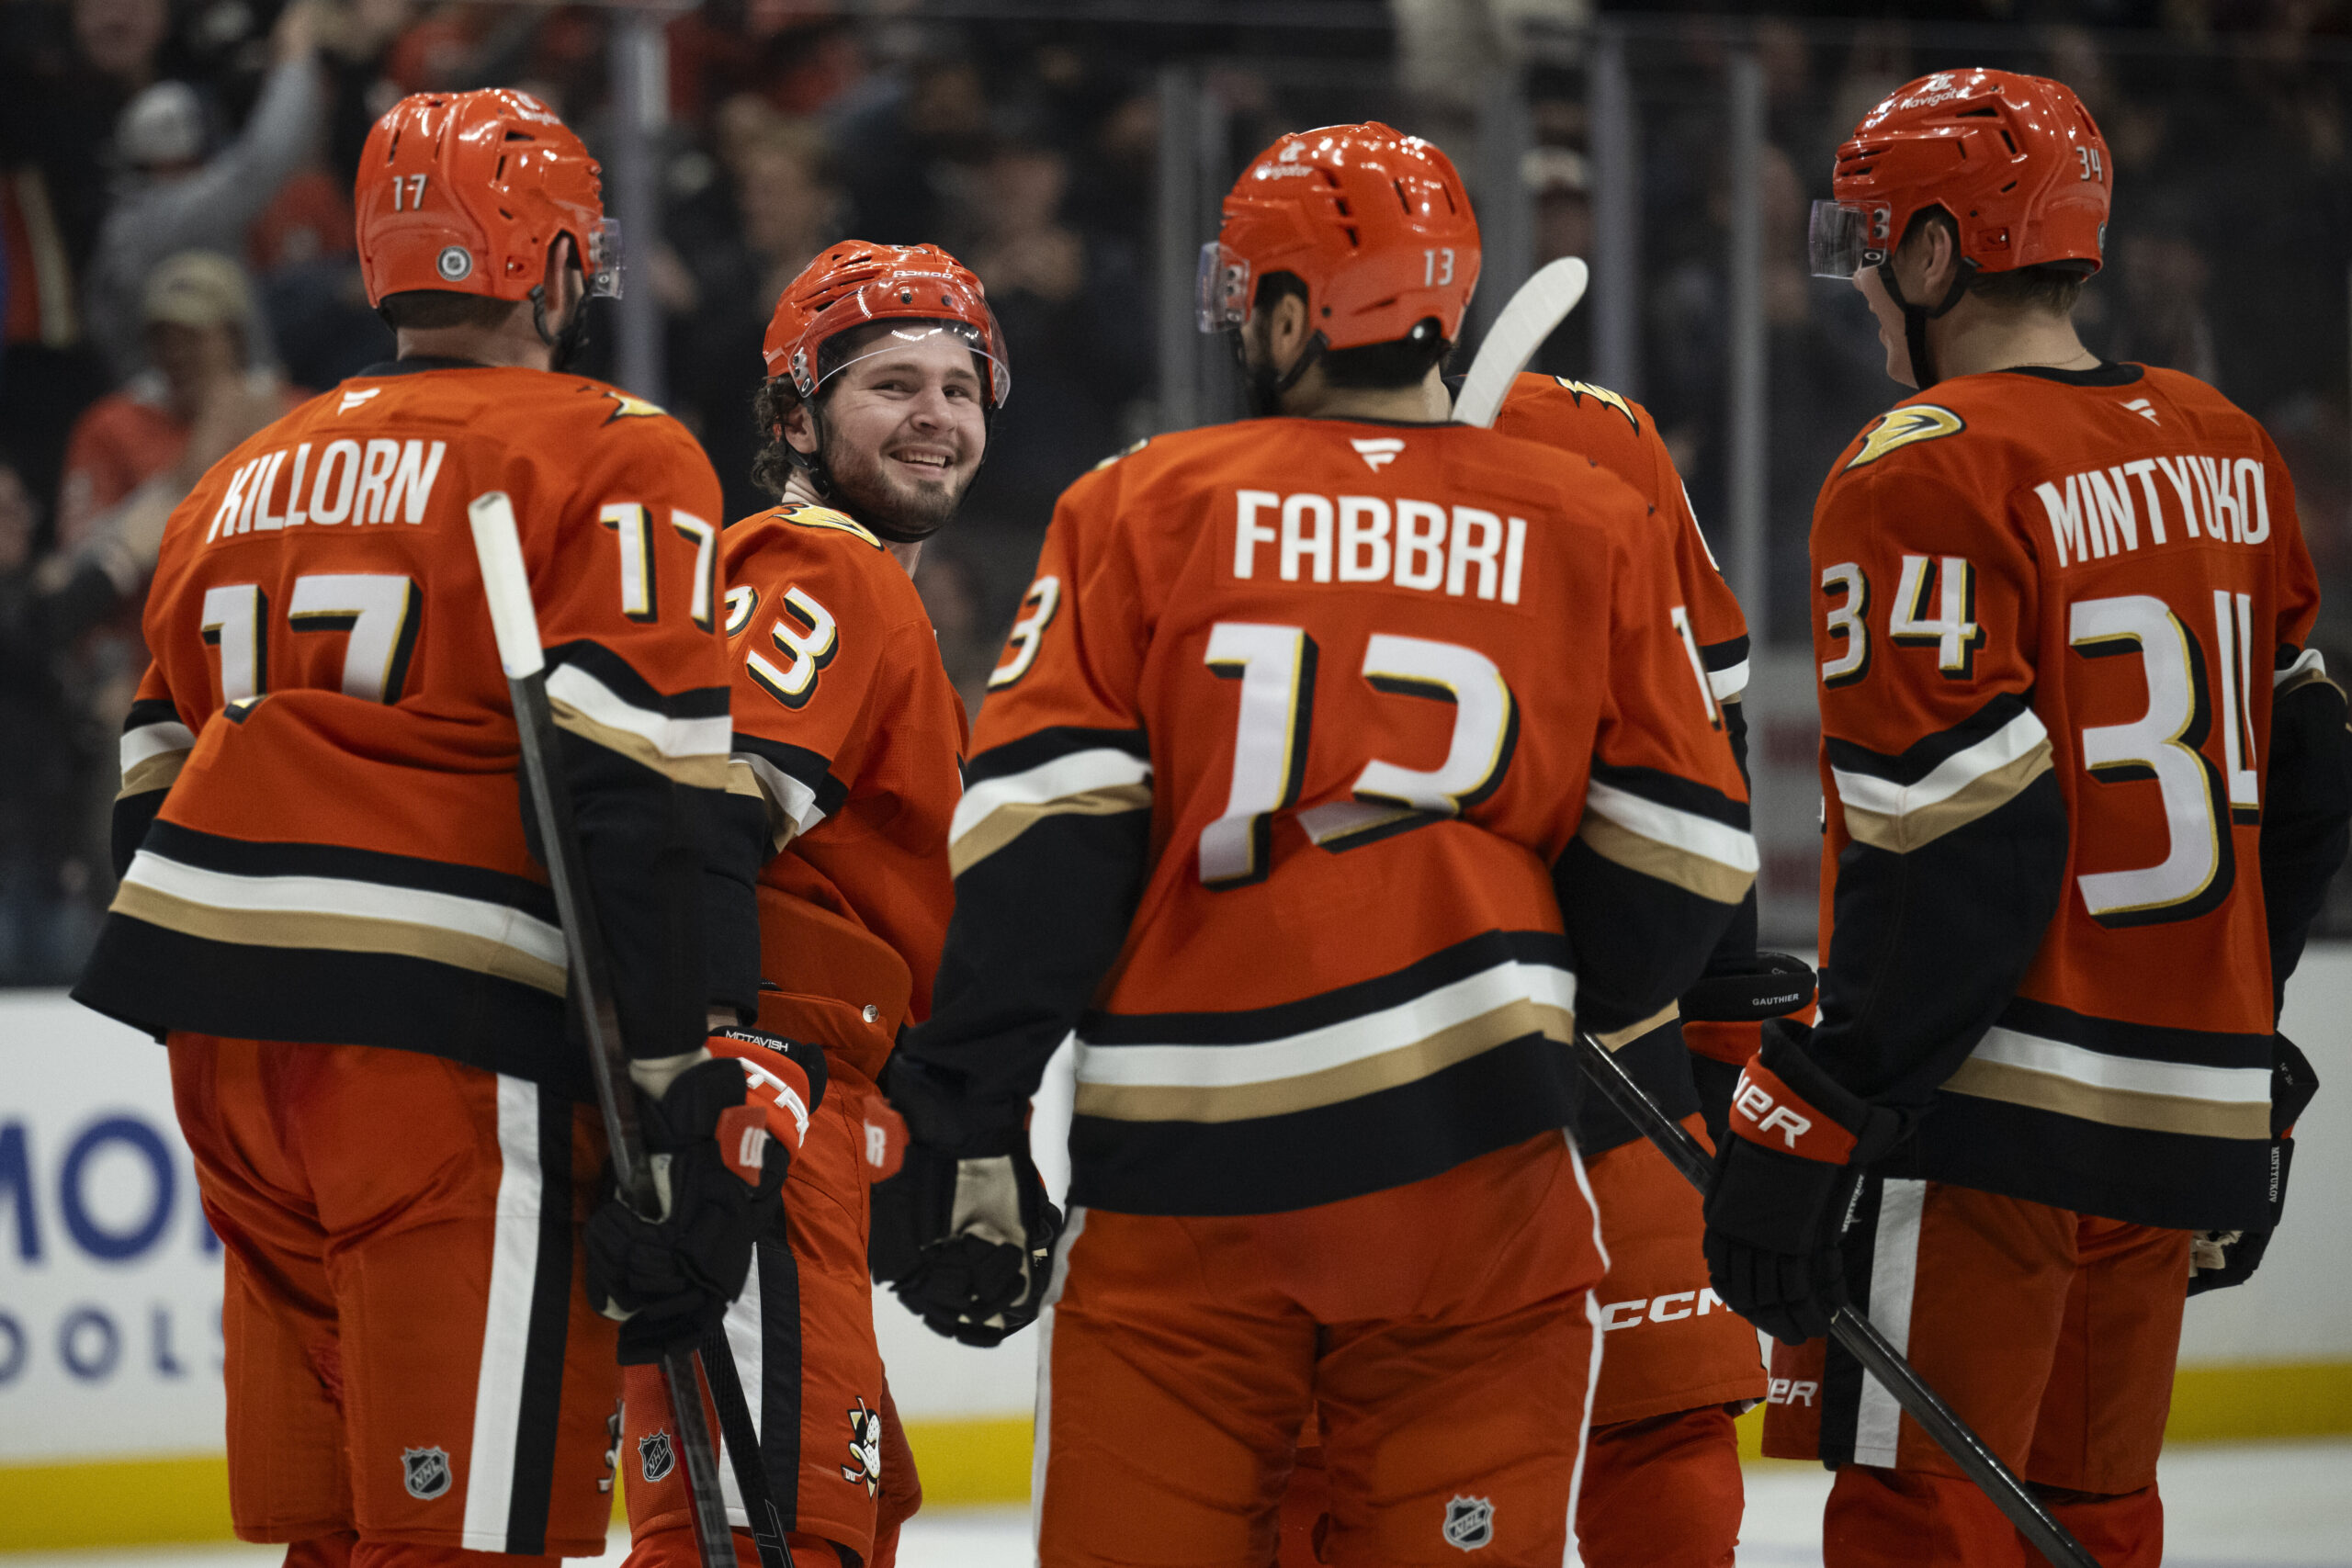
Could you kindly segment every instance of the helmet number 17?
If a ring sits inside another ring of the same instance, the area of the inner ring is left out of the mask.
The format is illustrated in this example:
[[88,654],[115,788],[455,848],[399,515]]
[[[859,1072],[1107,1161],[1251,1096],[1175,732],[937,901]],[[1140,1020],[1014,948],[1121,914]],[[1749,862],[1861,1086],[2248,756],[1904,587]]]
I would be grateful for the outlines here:
[[[396,211],[419,209],[428,176],[424,172],[404,176],[394,176],[391,182],[392,209]],[[402,200],[404,189],[406,194],[405,208]]]

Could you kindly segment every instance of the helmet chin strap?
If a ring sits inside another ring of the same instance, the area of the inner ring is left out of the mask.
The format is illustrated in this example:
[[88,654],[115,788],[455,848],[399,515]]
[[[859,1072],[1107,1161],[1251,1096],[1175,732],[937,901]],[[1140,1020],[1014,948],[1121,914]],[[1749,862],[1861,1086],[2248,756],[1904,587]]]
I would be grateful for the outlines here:
[[550,370],[562,373],[573,363],[587,343],[587,297],[584,288],[567,321],[558,332],[550,333],[547,325],[544,285],[533,288],[529,297],[532,301],[534,328],[539,338],[551,351]]
[[1248,356],[1245,330],[1232,333],[1232,351],[1242,376],[1248,417],[1255,418],[1271,417],[1281,413],[1281,400],[1321,357],[1328,348],[1328,339],[1319,330],[1313,334],[1287,372],[1277,373],[1270,365],[1251,366]]
[[1908,300],[1900,287],[1891,255],[1877,265],[1876,271],[1889,297],[1904,312],[1906,346],[1917,390],[1924,391],[1941,378],[1934,370],[1927,336],[1927,321],[1948,314],[1964,297],[1978,268],[1973,261],[1962,257],[1952,283],[1942,301],[1931,309]]

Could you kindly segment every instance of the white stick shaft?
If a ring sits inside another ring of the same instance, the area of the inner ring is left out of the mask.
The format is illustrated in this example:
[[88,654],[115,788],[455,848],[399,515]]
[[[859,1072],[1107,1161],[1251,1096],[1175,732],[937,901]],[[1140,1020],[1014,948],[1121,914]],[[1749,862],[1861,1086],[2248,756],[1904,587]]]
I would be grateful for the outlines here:
[[469,514],[502,666],[507,678],[520,680],[536,673],[544,667],[543,649],[514,511],[506,492],[492,491],[469,502]]
[[1498,316],[1468,373],[1453,410],[1454,422],[1491,428],[1515,379],[1544,341],[1582,299],[1590,276],[1585,261],[1566,256],[1538,269],[1520,288]]

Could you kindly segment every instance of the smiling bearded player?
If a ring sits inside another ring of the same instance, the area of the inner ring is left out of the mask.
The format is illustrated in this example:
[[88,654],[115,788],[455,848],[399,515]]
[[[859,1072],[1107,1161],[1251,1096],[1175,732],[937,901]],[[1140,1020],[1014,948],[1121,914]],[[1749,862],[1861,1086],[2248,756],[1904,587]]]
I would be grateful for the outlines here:
[[[714,998],[756,994],[763,1028],[822,1046],[830,1084],[727,1326],[782,1527],[797,1562],[887,1564],[921,1495],[883,1378],[867,1278],[868,1182],[887,1176],[892,1117],[873,1088],[901,1024],[923,1020],[953,900],[946,837],[959,792],[967,722],[910,576],[923,541],[950,520],[983,458],[990,416],[1010,386],[1005,349],[978,279],[942,250],[847,242],[822,254],[783,293],[764,343],[768,379],[753,410],[769,440],[753,474],[783,504],[730,525],[720,546],[735,727],[722,841],[713,849],[714,897],[729,905],[722,930],[748,933],[755,902],[758,950],[714,951]],[[695,1562],[685,1490],[666,1441],[671,1412],[660,1378],[640,1368],[628,1376],[626,1427],[634,1568]],[[746,1513],[727,1475],[739,1557],[752,1562]]]

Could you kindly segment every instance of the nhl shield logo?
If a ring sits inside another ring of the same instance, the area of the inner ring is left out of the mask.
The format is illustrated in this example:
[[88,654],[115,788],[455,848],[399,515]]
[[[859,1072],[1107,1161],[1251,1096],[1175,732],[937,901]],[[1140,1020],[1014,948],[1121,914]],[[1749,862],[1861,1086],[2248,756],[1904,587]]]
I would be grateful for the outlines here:
[[1448,1503],[1442,1532],[1446,1543],[1467,1552],[1487,1546],[1493,1539],[1494,1508],[1490,1498],[1456,1495]]
[[657,1430],[639,1439],[641,1473],[648,1483],[659,1483],[672,1472],[675,1461],[670,1436],[665,1430]]
[[411,1495],[420,1500],[433,1501],[449,1491],[453,1477],[447,1452],[438,1447],[403,1449],[404,1486]]

